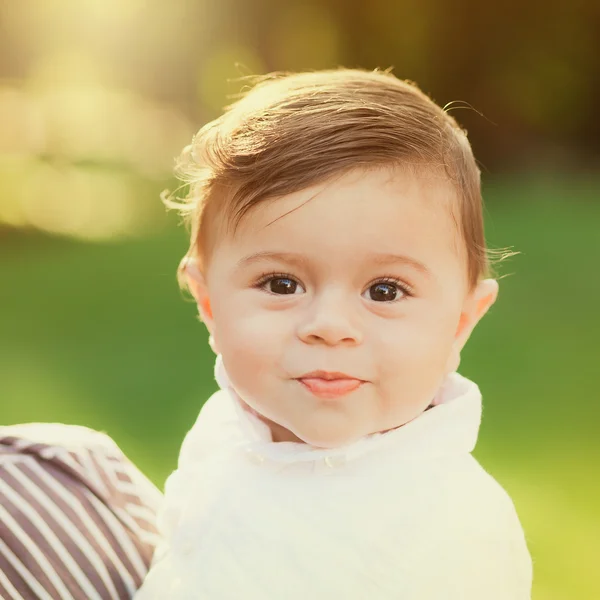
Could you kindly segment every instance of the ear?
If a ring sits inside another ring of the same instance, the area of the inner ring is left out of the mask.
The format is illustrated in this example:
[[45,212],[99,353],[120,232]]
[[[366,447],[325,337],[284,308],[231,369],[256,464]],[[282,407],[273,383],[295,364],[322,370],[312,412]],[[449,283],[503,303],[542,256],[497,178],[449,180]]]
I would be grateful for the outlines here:
[[497,299],[499,288],[498,282],[493,279],[487,279],[479,282],[475,289],[471,291],[465,300],[458,324],[452,349],[448,362],[446,372],[450,373],[457,370],[460,363],[460,354],[471,334],[477,324]]
[[187,285],[195,300],[198,308],[200,319],[205,325],[209,333],[209,344],[215,353],[219,354],[215,338],[215,327],[208,290],[204,276],[193,259],[189,259],[185,261],[183,268]]

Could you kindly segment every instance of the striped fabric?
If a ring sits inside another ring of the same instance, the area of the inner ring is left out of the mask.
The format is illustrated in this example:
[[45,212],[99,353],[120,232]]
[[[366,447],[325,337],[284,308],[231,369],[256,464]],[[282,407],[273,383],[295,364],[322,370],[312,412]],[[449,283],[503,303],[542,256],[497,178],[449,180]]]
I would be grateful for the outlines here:
[[147,571],[158,539],[155,524],[155,515],[162,495],[127,459],[107,435],[83,427],[59,424],[28,424],[0,427],[0,599],[5,600],[118,600],[132,598]]

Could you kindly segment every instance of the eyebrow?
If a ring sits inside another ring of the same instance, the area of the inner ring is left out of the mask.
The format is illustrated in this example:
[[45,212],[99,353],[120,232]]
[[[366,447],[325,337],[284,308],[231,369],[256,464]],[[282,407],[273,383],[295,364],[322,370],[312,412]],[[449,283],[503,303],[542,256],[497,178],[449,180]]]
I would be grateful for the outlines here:
[[[272,260],[277,260],[298,266],[305,267],[311,262],[306,256],[294,253],[283,252],[260,251],[249,255],[239,260],[236,264],[236,269],[244,267],[257,262],[262,262]],[[432,272],[426,265],[412,257],[390,253],[371,254],[367,256],[366,260],[379,266],[383,266],[395,264],[403,264],[411,267],[422,274],[427,277],[432,277]]]

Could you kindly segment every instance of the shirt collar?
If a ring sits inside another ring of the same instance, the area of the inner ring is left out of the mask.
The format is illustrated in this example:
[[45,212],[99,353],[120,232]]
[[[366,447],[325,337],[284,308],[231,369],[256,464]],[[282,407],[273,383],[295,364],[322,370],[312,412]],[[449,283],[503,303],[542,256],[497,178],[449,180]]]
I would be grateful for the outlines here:
[[226,392],[227,401],[232,405],[245,441],[250,445],[255,455],[283,463],[303,462],[330,459],[347,461],[375,451],[387,449],[404,456],[421,457],[471,452],[476,445],[481,419],[481,394],[477,385],[456,372],[449,374],[437,392],[433,401],[434,406],[403,426],[383,433],[372,433],[349,445],[328,449],[295,442],[274,442],[268,425],[243,407],[242,401],[232,386],[220,353],[215,362],[215,378],[220,388]]

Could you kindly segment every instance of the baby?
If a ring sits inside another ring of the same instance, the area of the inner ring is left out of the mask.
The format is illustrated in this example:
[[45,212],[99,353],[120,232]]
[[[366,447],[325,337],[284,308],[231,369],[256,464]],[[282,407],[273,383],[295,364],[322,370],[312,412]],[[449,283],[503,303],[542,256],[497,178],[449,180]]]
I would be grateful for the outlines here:
[[178,172],[190,188],[185,202],[166,201],[189,216],[192,244],[178,271],[195,298],[217,357],[215,373],[220,389],[207,401],[183,443],[177,469],[168,479],[159,524],[163,539],[137,600],[376,600],[529,600],[533,570],[521,525],[509,496],[472,456],[480,424],[482,399],[477,385],[457,373],[460,353],[477,323],[496,300],[499,284],[490,276],[491,252],[485,246],[479,171],[465,134],[455,121],[415,86],[386,72],[343,69],[318,72],[268,76],[198,133],[179,159]]

